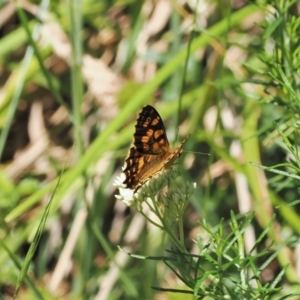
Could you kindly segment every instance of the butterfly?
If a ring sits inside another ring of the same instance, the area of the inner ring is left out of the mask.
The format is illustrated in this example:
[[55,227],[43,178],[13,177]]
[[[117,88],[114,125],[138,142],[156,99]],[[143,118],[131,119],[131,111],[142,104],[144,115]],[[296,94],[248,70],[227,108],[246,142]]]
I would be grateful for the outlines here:
[[156,109],[149,105],[145,105],[139,114],[137,120],[135,127],[134,139],[132,147],[130,149],[123,168],[123,172],[125,175],[125,179],[123,183],[127,188],[134,190],[134,193],[146,182],[159,172],[166,169],[170,168],[177,158],[181,155],[183,146],[189,137],[189,135],[184,139],[180,146],[174,149],[171,149],[166,135],[166,131],[162,120]]

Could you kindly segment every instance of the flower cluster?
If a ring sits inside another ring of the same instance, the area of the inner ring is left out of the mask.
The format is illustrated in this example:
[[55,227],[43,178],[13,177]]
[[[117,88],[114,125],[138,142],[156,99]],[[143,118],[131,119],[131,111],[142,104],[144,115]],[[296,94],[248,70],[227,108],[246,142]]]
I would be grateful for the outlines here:
[[[134,190],[126,188],[126,187],[123,183],[125,179],[124,173],[118,176],[114,184],[119,190],[119,195],[116,195],[116,198],[128,206],[134,207],[133,208],[141,213],[143,203],[149,204],[149,198],[158,203],[157,209],[160,205],[160,211],[164,210],[169,207],[173,209],[175,204],[176,211],[180,208],[180,211],[185,208],[185,205],[192,194],[196,184],[190,184],[189,182],[183,181],[180,173],[176,167],[171,169],[160,172],[147,181],[139,190],[134,193]],[[160,195],[160,202],[157,201],[157,195]],[[174,213],[177,215],[179,212]],[[166,190],[165,187],[169,187]]]

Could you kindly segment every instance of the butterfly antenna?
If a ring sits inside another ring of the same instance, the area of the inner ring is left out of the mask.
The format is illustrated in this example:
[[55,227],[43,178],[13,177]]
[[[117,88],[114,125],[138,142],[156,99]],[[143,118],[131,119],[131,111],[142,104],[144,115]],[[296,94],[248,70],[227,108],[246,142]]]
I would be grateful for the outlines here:
[[210,154],[209,153],[197,152],[193,151],[183,150],[183,152],[197,154],[205,155],[210,156]]

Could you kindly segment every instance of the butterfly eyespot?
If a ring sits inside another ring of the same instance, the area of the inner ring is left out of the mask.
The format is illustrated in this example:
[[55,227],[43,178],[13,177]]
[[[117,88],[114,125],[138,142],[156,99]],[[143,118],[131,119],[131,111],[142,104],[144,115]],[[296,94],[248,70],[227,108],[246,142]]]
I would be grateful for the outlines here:
[[151,105],[146,105],[139,114],[135,128],[133,145],[130,149],[127,157],[125,160],[125,164],[123,170],[125,177],[124,183],[128,189],[133,189],[135,193],[140,187],[152,177],[161,171],[171,166],[177,158],[181,155],[183,146],[189,136],[182,142],[180,146],[174,149],[170,149],[163,122],[158,112]]

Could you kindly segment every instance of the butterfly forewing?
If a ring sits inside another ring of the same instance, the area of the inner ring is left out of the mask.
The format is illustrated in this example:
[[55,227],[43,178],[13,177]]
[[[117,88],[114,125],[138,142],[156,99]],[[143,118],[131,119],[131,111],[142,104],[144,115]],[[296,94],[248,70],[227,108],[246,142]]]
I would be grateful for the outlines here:
[[134,144],[138,152],[143,154],[160,155],[167,152],[169,148],[169,144],[163,122],[160,116],[156,110],[152,106],[148,105],[143,108],[138,117],[137,122],[135,127],[134,140]]

